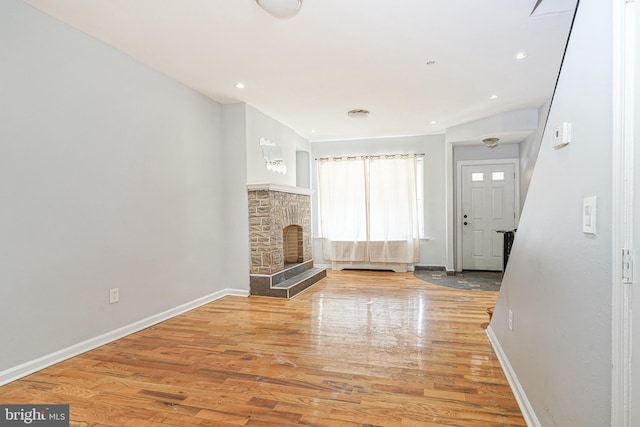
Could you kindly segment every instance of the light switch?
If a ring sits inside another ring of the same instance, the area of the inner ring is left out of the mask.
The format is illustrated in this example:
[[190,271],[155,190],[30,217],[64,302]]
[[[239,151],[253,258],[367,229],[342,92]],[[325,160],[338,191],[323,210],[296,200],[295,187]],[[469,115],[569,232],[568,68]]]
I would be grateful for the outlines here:
[[588,197],[583,199],[583,233],[588,234],[596,234],[596,196]]

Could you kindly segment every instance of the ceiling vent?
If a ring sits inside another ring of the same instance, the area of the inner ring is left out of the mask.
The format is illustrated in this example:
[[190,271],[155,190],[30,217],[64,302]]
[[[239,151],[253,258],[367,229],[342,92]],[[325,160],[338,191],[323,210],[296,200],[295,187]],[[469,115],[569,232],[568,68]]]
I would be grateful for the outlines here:
[[490,138],[485,138],[481,141],[489,148],[495,148],[498,144],[499,138],[494,137],[488,137]]
[[367,110],[363,109],[354,109],[347,112],[348,116],[355,119],[364,118],[365,118],[371,113]]

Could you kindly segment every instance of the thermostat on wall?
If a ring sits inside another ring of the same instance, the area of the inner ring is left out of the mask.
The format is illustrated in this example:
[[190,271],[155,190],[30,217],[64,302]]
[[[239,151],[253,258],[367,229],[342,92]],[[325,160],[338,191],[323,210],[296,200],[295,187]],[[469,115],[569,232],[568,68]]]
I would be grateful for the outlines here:
[[571,123],[567,122],[563,122],[555,127],[553,133],[553,145],[552,145],[554,149],[558,149],[565,146],[570,142],[571,138]]

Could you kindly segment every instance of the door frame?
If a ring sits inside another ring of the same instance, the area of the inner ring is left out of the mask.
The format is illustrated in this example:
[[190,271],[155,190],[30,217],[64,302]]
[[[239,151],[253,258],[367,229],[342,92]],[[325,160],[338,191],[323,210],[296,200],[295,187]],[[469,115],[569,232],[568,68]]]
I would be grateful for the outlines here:
[[520,171],[518,158],[508,158],[506,159],[482,160],[462,160],[456,162],[456,193],[455,226],[454,228],[456,235],[455,239],[456,243],[455,271],[459,272],[462,271],[462,178],[462,166],[479,166],[503,164],[512,164],[514,167],[514,201],[515,223],[517,226],[520,216]]
[[[632,382],[632,356],[639,357],[632,353],[633,347],[640,347],[640,343],[633,340],[632,331],[632,299],[633,283],[626,283],[622,276],[622,249],[637,251],[637,242],[633,241],[633,227],[640,227],[640,221],[634,218],[634,186],[640,182],[639,170],[635,170],[635,165],[640,160],[634,152],[634,142],[640,139],[640,129],[636,128],[634,111],[640,100],[636,99],[640,85],[640,78],[635,75],[636,55],[640,55],[640,44],[636,45],[635,40],[637,32],[635,27],[640,19],[635,1],[617,0],[612,3],[613,32],[612,101],[613,112],[612,141],[613,158],[612,163],[612,330],[611,413],[611,426],[631,427],[631,406],[640,395],[640,390],[634,389]],[[635,277],[639,274],[636,265]],[[637,278],[632,281],[637,283]]]

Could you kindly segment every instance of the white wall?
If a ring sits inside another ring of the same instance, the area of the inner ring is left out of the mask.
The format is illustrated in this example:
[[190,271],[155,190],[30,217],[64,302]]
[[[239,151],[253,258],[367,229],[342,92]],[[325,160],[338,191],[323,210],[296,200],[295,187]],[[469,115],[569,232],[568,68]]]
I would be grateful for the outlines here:
[[[267,183],[292,186],[296,186],[296,151],[309,151],[309,142],[289,128],[250,105],[246,105],[246,144],[247,184],[263,184]],[[281,147],[287,169],[287,173],[283,175],[266,169],[265,163],[259,141],[261,136],[277,144]]]
[[311,187],[311,175],[310,171],[311,165],[311,157],[309,151],[296,151],[296,184],[298,187],[310,189]]
[[[227,283],[220,277],[234,277],[234,272],[228,274],[225,253],[242,253],[247,239],[223,242],[228,219],[237,214],[224,211],[226,159],[222,157],[221,106],[115,50],[49,17],[18,0],[0,1],[0,116],[3,120],[0,129],[0,313],[0,339],[4,350],[0,352],[0,373],[10,368],[232,286],[249,287],[242,279]],[[120,288],[120,303],[109,305],[109,288]]]
[[[612,137],[612,24],[611,1],[582,1],[580,5],[533,176],[489,332],[495,335],[497,347],[505,353],[506,367],[510,365],[539,424],[529,425],[597,427],[610,425],[611,383],[611,225],[612,151],[610,142]],[[582,233],[582,211],[583,197],[597,196],[597,236],[589,236]],[[551,135],[553,127],[564,120],[573,124],[572,143],[559,150],[551,149]],[[513,331],[508,328],[508,309],[513,311]]]
[[499,144],[498,146],[492,149],[483,145],[463,146],[453,146],[453,156],[454,166],[458,161],[481,160],[509,159],[511,158],[519,158],[519,144]]
[[[432,135],[428,136],[410,136],[406,137],[316,142],[311,142],[312,167],[311,171],[312,179],[312,188],[317,190],[317,179],[315,158],[354,155],[366,155],[408,153],[425,153],[424,162],[425,177],[424,181],[425,195],[425,233],[428,239],[422,239],[420,243],[420,260],[419,265],[428,266],[445,266],[447,250],[446,233],[446,146],[443,135]],[[321,239],[314,239],[314,261],[318,264],[329,264],[322,257]],[[312,198],[314,236],[318,237],[317,196],[317,191]]]
[[250,258],[249,241],[247,178],[247,120],[247,105],[243,103],[222,105],[222,137],[224,142],[220,156],[224,159],[219,179],[223,189],[223,203],[219,205],[222,210],[224,224],[222,238],[218,240],[218,245],[225,245],[224,256],[224,282],[229,288],[249,289]]
[[538,109],[538,114],[539,120],[537,129],[532,134],[519,144],[520,160],[520,209],[522,211],[537,158],[540,147],[546,121],[549,113],[550,101],[548,101]]
[[538,123],[538,113],[537,109],[527,109],[504,112],[455,126],[446,129],[446,138],[447,142],[457,145],[461,143],[480,143],[485,137],[497,137],[504,142],[510,143],[514,143],[518,142],[518,135],[524,135],[523,138],[537,127]]

